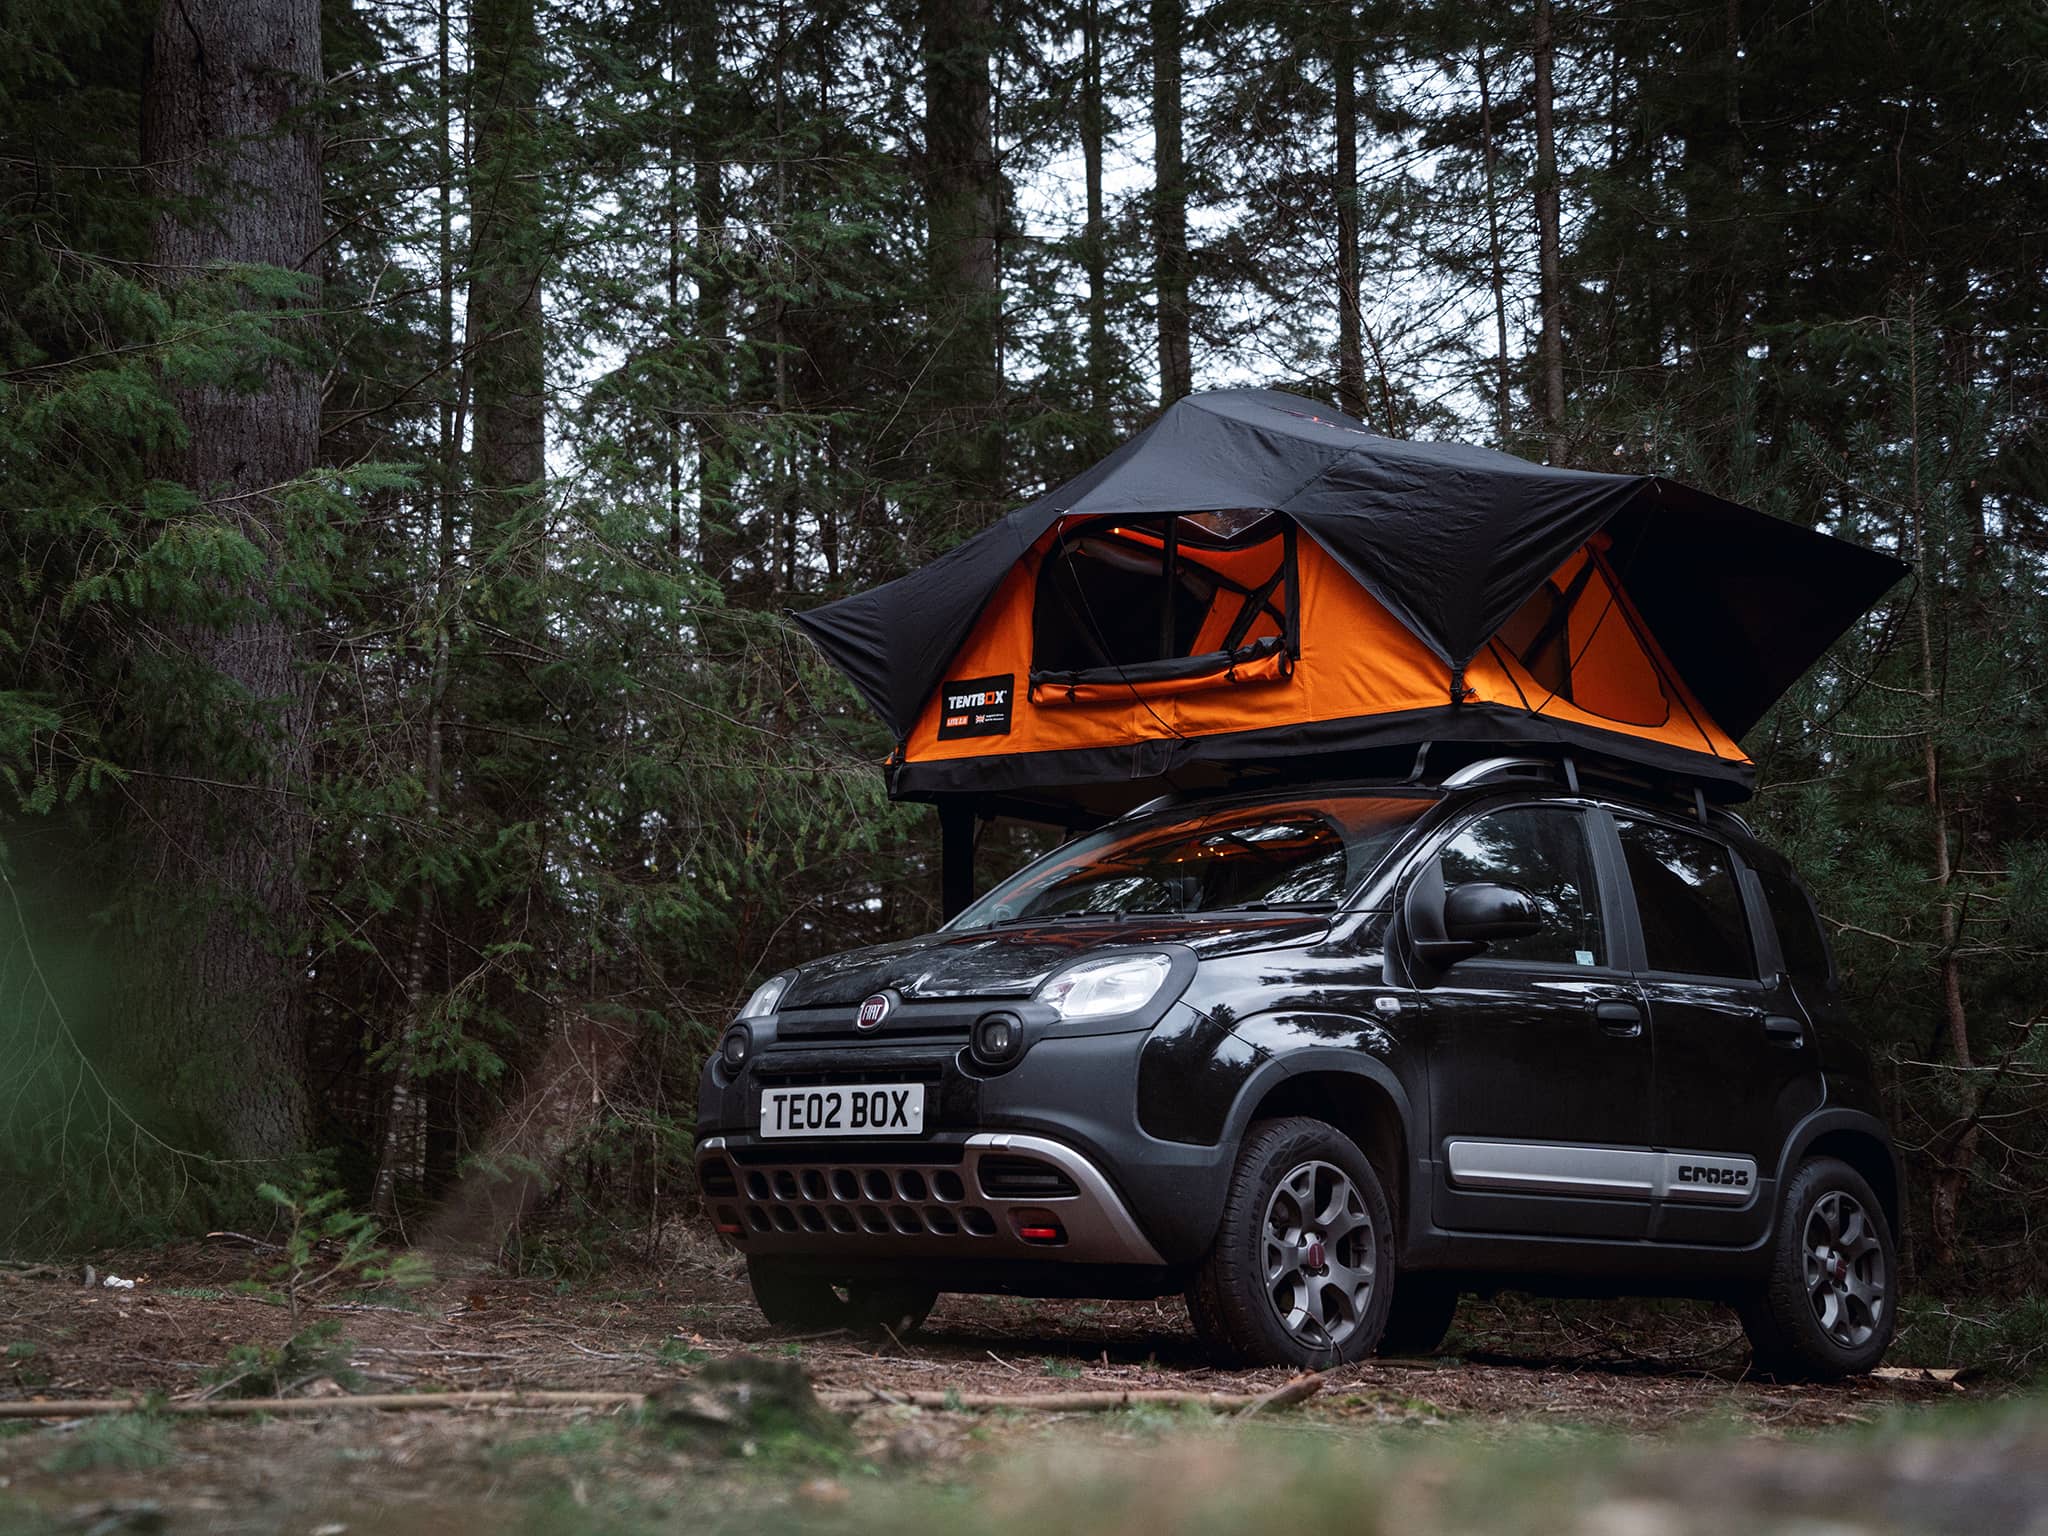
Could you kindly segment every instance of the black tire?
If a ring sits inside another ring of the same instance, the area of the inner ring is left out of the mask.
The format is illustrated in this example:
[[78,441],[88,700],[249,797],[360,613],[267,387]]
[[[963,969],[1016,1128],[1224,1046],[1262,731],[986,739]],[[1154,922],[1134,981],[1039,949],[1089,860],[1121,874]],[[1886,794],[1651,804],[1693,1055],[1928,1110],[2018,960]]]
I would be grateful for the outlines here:
[[782,1331],[810,1333],[841,1329],[863,1334],[892,1332],[900,1339],[922,1326],[936,1302],[938,1292],[904,1282],[884,1283],[869,1281],[837,1286],[810,1267],[779,1260],[749,1259],[748,1276],[756,1303],[771,1325]]
[[1393,1232],[1389,1204],[1370,1162],[1350,1139],[1322,1121],[1296,1117],[1256,1123],[1246,1135],[1229,1183],[1217,1238],[1198,1268],[1187,1298],[1192,1320],[1211,1351],[1227,1363],[1294,1365],[1322,1369],[1363,1359],[1379,1344],[1394,1286]]
[[1382,1356],[1422,1356],[1436,1353],[1454,1321],[1460,1298],[1457,1288],[1436,1276],[1425,1273],[1403,1274],[1393,1291],[1390,1307],[1376,1353]]
[[1897,1256],[1890,1225],[1870,1185],[1855,1169],[1835,1158],[1819,1156],[1802,1164],[1788,1183],[1771,1247],[1771,1268],[1765,1283],[1737,1305],[1758,1371],[1785,1380],[1823,1381],[1866,1373],[1880,1363],[1896,1327]]

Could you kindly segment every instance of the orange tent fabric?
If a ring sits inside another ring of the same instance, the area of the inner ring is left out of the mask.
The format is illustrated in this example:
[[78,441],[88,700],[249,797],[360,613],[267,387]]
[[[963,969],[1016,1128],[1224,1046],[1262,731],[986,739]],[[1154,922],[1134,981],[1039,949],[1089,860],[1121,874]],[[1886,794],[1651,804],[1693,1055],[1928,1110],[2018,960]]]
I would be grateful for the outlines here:
[[[1340,721],[1417,719],[1411,739],[1442,735],[1442,713],[1493,719],[1484,735],[1512,736],[1511,717],[1565,729],[1560,739],[1624,738],[1736,770],[1749,764],[1738,744],[1707,715],[1656,645],[1606,559],[1606,536],[1598,534],[1571,554],[1460,674],[1447,665],[1315,541],[1275,516],[1254,528],[1252,541],[1219,548],[1178,541],[1174,566],[1199,593],[1209,576],[1220,577],[1186,647],[1187,658],[1215,656],[1215,666],[1156,678],[1141,664],[1122,671],[1113,662],[1049,679],[1033,651],[1045,642],[1034,626],[1041,585],[1055,560],[1090,536],[1164,556],[1161,528],[1070,516],[1047,530],[1015,563],[947,664],[944,676],[1008,694],[988,729],[961,734],[968,715],[948,704],[952,681],[935,690],[903,746],[899,763],[906,768],[1001,756],[1042,763],[1041,781],[1058,782],[1059,759],[1039,756],[1267,732]],[[1293,581],[1279,583],[1245,623],[1243,610],[1273,576],[1292,545]],[[1234,631],[1236,662],[1222,659]],[[1300,604],[1288,626],[1288,601]]]

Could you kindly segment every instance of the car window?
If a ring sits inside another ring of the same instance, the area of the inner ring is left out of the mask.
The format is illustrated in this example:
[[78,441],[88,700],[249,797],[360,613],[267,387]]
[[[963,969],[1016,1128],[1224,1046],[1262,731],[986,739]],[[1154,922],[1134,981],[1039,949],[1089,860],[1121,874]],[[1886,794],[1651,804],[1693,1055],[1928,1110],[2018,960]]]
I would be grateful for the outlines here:
[[1446,888],[1475,881],[1520,887],[1535,900],[1544,926],[1526,937],[1490,943],[1486,958],[1585,966],[1607,964],[1606,944],[1584,815],[1565,808],[1519,807],[1487,814],[1458,834],[1439,857]]
[[1740,891],[1729,851],[1720,842],[1657,823],[1617,818],[1616,822],[1641,921],[1648,969],[1661,972],[1748,979],[1756,976],[1756,965]]
[[1828,945],[1805,889],[1786,871],[1764,864],[1758,867],[1759,878],[1773,921],[1786,969],[1794,978],[1829,981],[1832,975]]
[[1335,906],[1369,875],[1405,829],[1433,803],[1427,795],[1326,795],[1221,804],[1118,823],[1082,837],[1001,883],[955,919],[949,929],[973,929],[996,923],[1094,915],[1181,914],[1254,907]]

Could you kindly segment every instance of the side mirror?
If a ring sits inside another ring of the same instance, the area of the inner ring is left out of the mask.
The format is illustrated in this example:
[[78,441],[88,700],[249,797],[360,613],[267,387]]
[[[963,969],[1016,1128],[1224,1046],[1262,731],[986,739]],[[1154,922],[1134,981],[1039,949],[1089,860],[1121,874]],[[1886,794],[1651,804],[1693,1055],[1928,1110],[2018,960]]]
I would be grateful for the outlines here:
[[1426,986],[1447,967],[1482,953],[1489,942],[1522,936],[1538,931],[1542,921],[1532,897],[1518,888],[1488,883],[1466,883],[1446,890],[1439,861],[1433,860],[1410,884],[1402,905],[1407,949],[1419,967],[1418,984]]
[[1444,931],[1448,940],[1479,944],[1524,937],[1540,931],[1543,919],[1532,896],[1518,887],[1472,881],[1452,887],[1446,892],[1444,908]]

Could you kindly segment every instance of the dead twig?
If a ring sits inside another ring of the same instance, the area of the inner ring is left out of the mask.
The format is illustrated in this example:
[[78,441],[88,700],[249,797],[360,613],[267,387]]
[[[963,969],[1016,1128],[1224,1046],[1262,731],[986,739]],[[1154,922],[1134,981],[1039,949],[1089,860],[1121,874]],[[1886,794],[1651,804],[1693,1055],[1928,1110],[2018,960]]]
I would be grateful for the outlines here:
[[[1102,1390],[1028,1394],[955,1393],[915,1391],[898,1394],[904,1403],[921,1408],[957,1411],[1086,1412],[1116,1411],[1140,1405],[1167,1407],[1200,1407],[1220,1412],[1242,1412],[1255,1406],[1287,1407],[1321,1390],[1321,1376],[1299,1377],[1271,1394],[1245,1394],[1165,1390]],[[818,1392],[819,1401],[830,1409],[853,1407],[872,1400],[869,1388],[856,1391],[841,1389]]]
[[1294,1406],[1321,1391],[1325,1381],[1324,1374],[1311,1372],[1294,1378],[1275,1390],[1253,1400],[1240,1410],[1238,1416],[1249,1417],[1267,1411]]
[[642,1393],[615,1391],[494,1390],[465,1392],[385,1394],[299,1398],[194,1399],[151,1405],[140,1399],[82,1399],[0,1403],[0,1419],[84,1418],[150,1411],[176,1416],[227,1416],[308,1414],[342,1410],[412,1411],[456,1411],[487,1407],[636,1407],[645,1400]]

